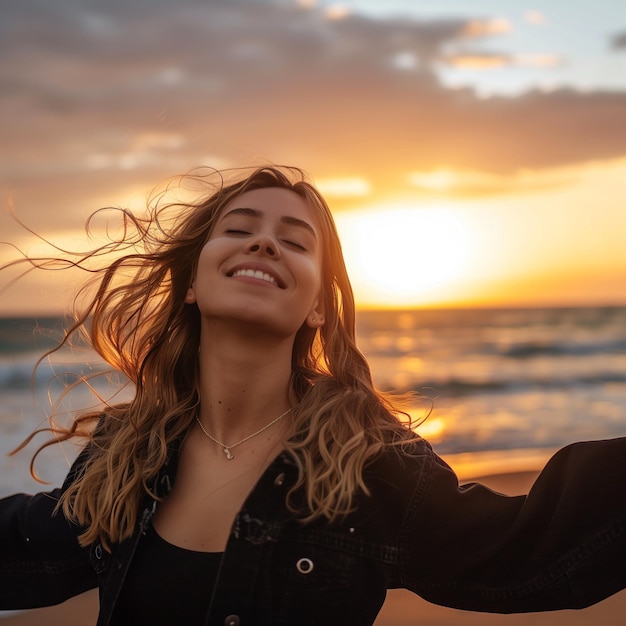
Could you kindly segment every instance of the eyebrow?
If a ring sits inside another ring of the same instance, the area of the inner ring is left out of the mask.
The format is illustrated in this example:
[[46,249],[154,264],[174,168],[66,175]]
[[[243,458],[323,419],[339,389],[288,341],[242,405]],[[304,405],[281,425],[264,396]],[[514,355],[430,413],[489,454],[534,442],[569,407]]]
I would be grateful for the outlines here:
[[[308,222],[292,216],[286,215],[280,217],[280,222],[290,225],[302,228],[317,238],[315,230]],[[222,219],[232,215],[243,215],[256,218],[261,218],[264,214],[262,210],[246,207],[239,207],[231,210],[224,215]]]

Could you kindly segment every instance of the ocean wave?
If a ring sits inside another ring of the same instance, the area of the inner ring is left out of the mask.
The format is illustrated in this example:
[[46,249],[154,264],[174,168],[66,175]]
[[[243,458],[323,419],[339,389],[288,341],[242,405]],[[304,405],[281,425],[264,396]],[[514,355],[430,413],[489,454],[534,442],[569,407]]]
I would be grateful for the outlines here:
[[6,355],[23,354],[33,351],[42,353],[57,346],[64,335],[64,331],[67,326],[66,320],[62,317],[45,317],[43,318],[0,318],[0,355]]
[[384,340],[365,342],[364,351],[369,358],[400,358],[408,356],[428,358],[432,356],[453,354],[457,356],[480,355],[496,358],[527,360],[537,357],[569,357],[574,356],[585,357],[603,354],[609,355],[626,354],[626,336],[617,338],[597,339],[589,341],[556,338],[511,342],[464,336],[447,342],[443,339],[431,340],[427,345],[404,334],[395,335],[389,331]]
[[105,362],[71,362],[51,363],[45,360],[35,368],[37,356],[31,355],[25,355],[20,358],[6,361],[0,365],[0,391],[8,391],[39,390],[54,387],[58,388],[67,386],[86,378],[103,377],[112,370]]
[[[561,391],[573,388],[582,387],[602,386],[610,384],[626,385],[626,372],[606,372],[587,376],[571,377],[559,379],[549,378],[530,378],[523,380],[490,380],[480,381],[454,378],[446,380],[416,381],[406,389],[428,397],[438,396],[455,397],[466,396],[474,394],[494,394],[527,391]],[[380,386],[384,389],[391,390],[400,388],[391,381],[386,381]]]
[[621,354],[626,353],[626,338],[622,338],[624,339],[600,341],[589,343],[556,342],[552,343],[531,342],[518,344],[504,347],[499,350],[499,354],[504,357],[524,359],[542,356],[592,356],[600,354]]

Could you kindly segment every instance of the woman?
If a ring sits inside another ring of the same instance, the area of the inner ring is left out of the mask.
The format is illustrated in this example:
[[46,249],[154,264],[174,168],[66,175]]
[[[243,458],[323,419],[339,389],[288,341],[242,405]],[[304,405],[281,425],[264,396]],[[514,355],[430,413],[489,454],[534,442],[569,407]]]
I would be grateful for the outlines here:
[[79,417],[70,431],[55,433],[55,442],[82,434],[88,441],[62,488],[47,494],[9,496],[0,505],[0,608],[26,608],[58,602],[97,585],[100,590],[99,626],[126,624],[372,624],[389,587],[405,587],[436,603],[479,611],[516,612],[587,606],[625,587],[626,440],[576,444],[561,451],[550,462],[528,496],[506,497],[476,484],[459,488],[454,473],[402,421],[388,399],[373,389],[369,369],[354,340],[354,303],[331,214],[323,199],[296,169],[266,167],[216,189],[203,201],[180,208],[170,229],[157,209],[147,222],[127,214],[125,237],[113,248],[133,247],[100,272],[96,292],[71,331],[87,330],[93,348],[134,383],[136,392],[131,402]]

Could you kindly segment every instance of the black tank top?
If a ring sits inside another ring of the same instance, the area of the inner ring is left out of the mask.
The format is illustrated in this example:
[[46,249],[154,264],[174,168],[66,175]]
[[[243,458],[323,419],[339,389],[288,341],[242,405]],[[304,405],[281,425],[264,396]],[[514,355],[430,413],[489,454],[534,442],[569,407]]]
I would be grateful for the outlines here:
[[221,560],[222,553],[192,551],[172,545],[159,536],[151,525],[145,536],[141,538],[122,589],[116,614],[115,624],[150,624],[150,626],[203,626]]

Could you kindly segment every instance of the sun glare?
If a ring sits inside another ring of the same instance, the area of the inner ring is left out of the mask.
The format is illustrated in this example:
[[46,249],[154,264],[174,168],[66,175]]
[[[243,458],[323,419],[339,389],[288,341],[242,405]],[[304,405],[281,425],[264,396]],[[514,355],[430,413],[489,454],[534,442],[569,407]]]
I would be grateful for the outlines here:
[[448,207],[428,208],[390,207],[384,208],[340,213],[336,217],[347,265],[353,284],[357,301],[363,305],[386,306],[407,306],[429,304],[447,300],[446,291],[453,284],[463,279],[469,245],[468,227],[461,212]]

